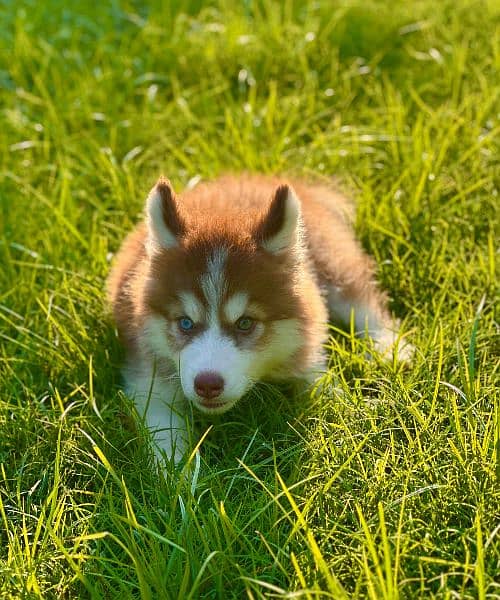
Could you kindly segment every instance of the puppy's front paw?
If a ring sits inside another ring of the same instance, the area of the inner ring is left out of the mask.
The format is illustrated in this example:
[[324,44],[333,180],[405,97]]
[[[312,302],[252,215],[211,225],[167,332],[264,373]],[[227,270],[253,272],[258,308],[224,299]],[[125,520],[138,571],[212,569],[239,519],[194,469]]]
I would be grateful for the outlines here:
[[183,436],[173,433],[168,436],[163,435],[161,440],[155,440],[153,443],[153,449],[156,460],[160,465],[164,465],[167,463],[172,463],[176,466],[180,465],[184,460],[188,458],[188,445]]

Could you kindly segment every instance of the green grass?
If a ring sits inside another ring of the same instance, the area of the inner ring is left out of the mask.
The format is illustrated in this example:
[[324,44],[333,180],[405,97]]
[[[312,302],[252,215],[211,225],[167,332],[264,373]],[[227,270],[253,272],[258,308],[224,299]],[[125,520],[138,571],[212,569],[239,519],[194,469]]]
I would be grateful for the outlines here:
[[[147,4],[128,2],[9,1],[0,5],[0,598],[258,598],[500,599],[500,430],[497,266],[499,154],[499,4],[493,1],[391,2],[351,0],[311,2],[157,0]],[[364,360],[363,344],[346,333],[332,332],[330,368],[316,396],[294,395],[290,389],[260,389],[228,415],[213,422],[195,419],[202,455],[184,472],[156,472],[141,432],[130,425],[131,406],[120,390],[121,352],[105,305],[104,286],[110,257],[139,216],[146,193],[161,172],[180,189],[192,178],[238,169],[334,176],[358,199],[357,234],[380,264],[380,280],[418,351],[410,369]],[[332,392],[338,379],[345,392],[341,398]]]

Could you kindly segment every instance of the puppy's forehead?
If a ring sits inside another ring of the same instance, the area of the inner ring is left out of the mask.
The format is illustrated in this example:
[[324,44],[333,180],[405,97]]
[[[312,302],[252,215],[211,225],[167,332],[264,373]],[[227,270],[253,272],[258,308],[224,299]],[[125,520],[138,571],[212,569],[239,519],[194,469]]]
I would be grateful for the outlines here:
[[[194,270],[190,288],[181,288],[178,292],[177,297],[183,307],[185,314],[197,322],[205,320],[217,324],[219,315],[227,299],[228,284],[226,278],[226,264],[229,250],[223,246],[208,248],[205,253],[198,253],[195,271]],[[182,269],[182,264],[178,264],[178,268]],[[192,264],[195,257],[191,255]]]
[[219,322],[221,320],[229,322],[234,322],[244,314],[249,302],[249,295],[244,288],[234,291],[230,291],[231,284],[228,280],[227,264],[230,252],[226,247],[221,246],[215,248],[208,253],[206,260],[206,269],[199,278],[199,282],[203,297],[203,302],[207,308],[209,321],[210,320]]
[[[287,318],[298,310],[289,269],[284,269],[280,259],[241,244],[224,244],[224,240],[217,240],[217,245],[207,241],[203,243],[192,243],[185,247],[171,250],[164,264],[157,271],[160,276],[157,287],[159,299],[163,296],[163,304],[168,296],[168,303],[181,304],[184,309],[184,314],[197,321],[212,320],[233,322],[243,315],[246,308],[256,315],[261,313],[268,318]],[[257,311],[253,310],[254,304],[264,310]]]
[[206,269],[200,278],[200,282],[201,288],[209,307],[215,308],[220,305],[227,289],[227,285],[225,273],[225,268],[228,256],[228,250],[223,247],[216,247],[208,254],[206,262]]

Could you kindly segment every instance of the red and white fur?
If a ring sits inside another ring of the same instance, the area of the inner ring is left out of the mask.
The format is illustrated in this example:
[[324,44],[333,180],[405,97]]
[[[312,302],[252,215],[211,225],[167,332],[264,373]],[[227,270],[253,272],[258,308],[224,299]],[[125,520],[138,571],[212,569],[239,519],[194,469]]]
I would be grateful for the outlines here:
[[374,279],[374,265],[354,237],[348,218],[353,209],[347,199],[327,185],[296,180],[286,183],[272,176],[238,175],[200,184],[177,198],[168,180],[161,178],[149,194],[146,204],[146,219],[127,238],[117,256],[108,283],[109,295],[120,336],[127,349],[127,360],[124,372],[126,387],[153,436],[157,455],[180,461],[187,450],[187,424],[188,402],[205,413],[216,414],[229,410],[259,379],[268,381],[298,378],[311,381],[325,369],[324,344],[328,337],[328,318],[348,325],[353,317],[358,334],[369,333],[379,351],[391,356],[394,349],[402,360],[409,358],[410,347],[398,345],[397,324],[389,314],[385,295],[379,291]]

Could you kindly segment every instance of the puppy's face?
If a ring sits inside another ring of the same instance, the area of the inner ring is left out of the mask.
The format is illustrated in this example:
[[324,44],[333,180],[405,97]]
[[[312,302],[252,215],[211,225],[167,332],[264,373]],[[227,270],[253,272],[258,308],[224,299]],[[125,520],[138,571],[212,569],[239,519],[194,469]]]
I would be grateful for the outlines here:
[[162,181],[152,191],[148,200],[149,268],[145,302],[147,309],[143,340],[158,359],[168,361],[176,366],[185,396],[203,412],[222,413],[231,408],[252,385],[260,379],[278,377],[302,345],[301,302],[294,288],[294,274],[300,261],[299,234],[300,206],[292,191],[286,186],[279,187],[270,203],[268,212],[256,220],[231,225],[227,222],[211,222],[200,215],[183,216],[169,184]]

